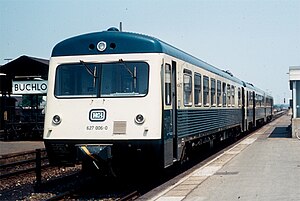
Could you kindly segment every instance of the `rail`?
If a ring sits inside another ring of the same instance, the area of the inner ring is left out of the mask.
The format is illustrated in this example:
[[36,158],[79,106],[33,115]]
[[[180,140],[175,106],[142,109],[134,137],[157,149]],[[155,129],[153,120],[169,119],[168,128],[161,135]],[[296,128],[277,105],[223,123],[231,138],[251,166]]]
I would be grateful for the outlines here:
[[288,112],[289,111],[284,111],[286,110],[274,113],[273,118],[274,119],[276,119],[282,116]]
[[[46,201],[53,201],[64,200],[72,198],[73,194],[76,193],[76,190],[70,190],[72,191],[67,191],[54,196],[50,198],[46,199]],[[129,201],[136,200],[139,196],[140,198],[140,193],[137,192],[139,191],[133,191],[133,192],[126,194],[125,195],[120,197],[121,198],[116,199],[116,201]]]
[[39,185],[41,184],[41,169],[49,166],[49,164],[47,154],[45,149],[37,149],[34,151],[22,152],[20,153],[4,155],[0,156],[0,179],[7,178],[12,176],[16,176],[22,174],[30,172],[35,171],[36,175],[36,184]]
[[135,192],[132,192],[124,196],[119,199],[116,200],[119,201],[125,201],[134,200],[138,198],[139,196],[140,198],[140,193],[137,191],[133,191]]

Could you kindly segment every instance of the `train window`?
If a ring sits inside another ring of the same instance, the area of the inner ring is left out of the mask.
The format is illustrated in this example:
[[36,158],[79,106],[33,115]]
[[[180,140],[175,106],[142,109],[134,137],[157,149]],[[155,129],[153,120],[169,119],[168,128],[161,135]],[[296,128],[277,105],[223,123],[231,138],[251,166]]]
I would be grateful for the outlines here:
[[253,107],[253,92],[250,91],[249,94],[248,98],[249,100],[249,106],[252,107]]
[[249,95],[249,92],[247,90],[246,97],[246,106],[248,109],[249,105],[249,97],[248,99]]
[[204,76],[203,79],[203,102],[204,106],[209,106],[209,78],[206,76]]
[[201,106],[202,100],[201,84],[201,75],[196,73],[195,72],[194,79],[194,102],[195,106]]
[[218,106],[222,106],[221,99],[221,81],[217,80],[217,104]]
[[212,106],[216,106],[216,83],[215,79],[211,78],[211,104]]
[[262,105],[262,96],[261,95],[257,95],[257,106],[261,107]]
[[271,104],[269,103],[271,103],[270,99],[266,97],[266,106],[271,106]]
[[[97,95],[97,91],[96,86],[94,83],[95,80],[98,84],[98,80],[93,79],[93,76],[87,70],[84,65],[80,64],[64,64],[59,66],[58,66],[56,71],[55,90],[55,96],[60,97],[96,97]],[[95,68],[93,66],[93,70],[98,67],[96,65]],[[87,64],[88,65],[92,66],[93,65]]]
[[172,98],[171,93],[171,66],[168,64],[166,64],[165,67],[165,104],[167,105],[171,105]]
[[143,62],[121,62],[119,63],[108,63],[100,65],[102,69],[101,73],[100,96],[105,97],[120,97],[141,96],[145,96],[148,91],[148,83],[149,67],[147,63]]
[[232,103],[231,106],[234,107],[235,105],[235,86],[232,85],[231,88],[231,99]]
[[241,107],[241,88],[238,88],[238,106]]
[[82,63],[66,64],[62,64],[57,67],[55,85],[55,96],[61,98],[93,97],[118,97],[141,96],[145,96],[148,91],[148,83],[149,67],[147,63],[143,62],[131,62],[109,63],[102,64],[98,63],[88,63],[80,62]]
[[226,107],[227,103],[226,102],[226,97],[227,99],[226,92],[227,92],[226,89],[226,83],[223,83],[222,89],[223,93],[223,107]]
[[228,83],[227,86],[227,106],[231,106],[231,87]]
[[192,72],[188,70],[184,69],[183,79],[184,85],[183,84],[184,95],[183,100],[184,98],[184,105],[187,106],[191,106],[192,104]]

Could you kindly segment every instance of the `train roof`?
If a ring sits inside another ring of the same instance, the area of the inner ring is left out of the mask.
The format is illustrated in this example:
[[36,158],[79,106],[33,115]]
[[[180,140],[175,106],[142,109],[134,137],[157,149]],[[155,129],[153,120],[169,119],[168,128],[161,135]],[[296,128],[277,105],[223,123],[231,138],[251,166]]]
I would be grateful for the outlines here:
[[[52,57],[60,56],[81,55],[92,55],[115,54],[138,53],[164,53],[175,57],[187,62],[203,68],[209,71],[231,80],[243,85],[243,82],[239,79],[233,76],[230,72],[221,70],[179,49],[156,38],[149,36],[135,33],[123,32],[116,31],[113,28],[113,31],[107,31],[91,33],[86,34],[73,37],[65,40],[57,44],[54,48],[52,52]],[[107,48],[103,51],[98,51],[97,44],[101,41],[106,42]]]
[[251,90],[255,91],[255,93],[259,93],[271,98],[272,98],[272,95],[266,92],[255,86],[251,83],[245,82],[245,87]]

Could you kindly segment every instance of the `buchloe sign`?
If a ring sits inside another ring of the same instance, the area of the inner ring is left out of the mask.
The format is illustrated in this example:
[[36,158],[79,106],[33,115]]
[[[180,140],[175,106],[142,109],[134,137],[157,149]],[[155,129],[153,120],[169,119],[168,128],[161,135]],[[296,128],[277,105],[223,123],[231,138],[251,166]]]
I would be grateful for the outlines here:
[[12,86],[12,90],[13,94],[46,94],[47,92],[47,85],[48,85],[47,81],[43,80],[41,81],[13,81]]

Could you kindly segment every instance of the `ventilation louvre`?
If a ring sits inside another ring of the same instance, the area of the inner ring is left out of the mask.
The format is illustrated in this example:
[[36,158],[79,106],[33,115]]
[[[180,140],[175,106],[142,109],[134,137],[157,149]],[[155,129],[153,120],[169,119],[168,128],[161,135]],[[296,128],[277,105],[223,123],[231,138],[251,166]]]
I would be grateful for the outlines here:
[[126,134],[126,130],[127,122],[125,121],[114,121],[113,130],[113,134]]

